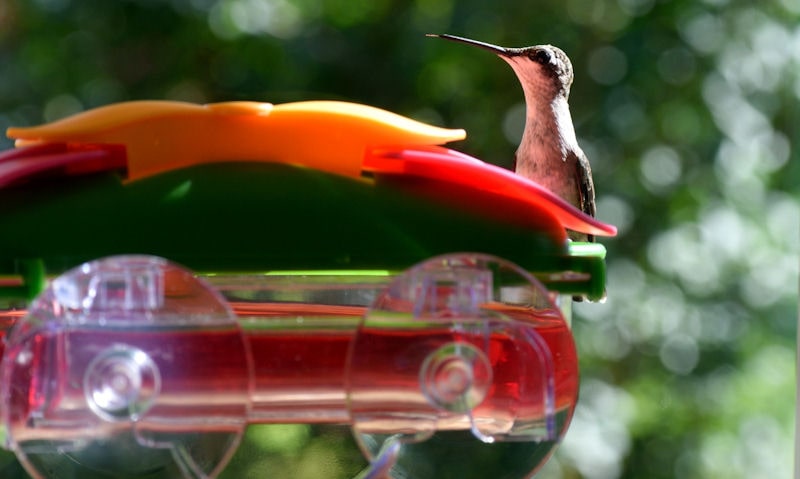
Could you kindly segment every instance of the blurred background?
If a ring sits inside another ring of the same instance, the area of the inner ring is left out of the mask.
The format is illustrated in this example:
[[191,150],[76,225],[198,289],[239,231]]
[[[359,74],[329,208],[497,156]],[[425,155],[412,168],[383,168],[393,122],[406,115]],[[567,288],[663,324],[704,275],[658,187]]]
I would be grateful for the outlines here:
[[[620,227],[619,237],[602,240],[608,250],[608,299],[603,304],[578,304],[573,325],[582,368],[581,398],[570,430],[554,457],[537,478],[788,478],[793,462],[800,200],[800,3],[796,0],[541,0],[536,2],[463,0],[136,0],[0,0],[0,129],[37,124],[108,103],[134,99],[175,99],[199,103],[243,99],[277,103],[310,99],[337,99],[365,103],[438,125],[467,129],[469,139],[453,147],[490,162],[509,167],[522,129],[524,106],[518,82],[507,64],[484,51],[423,36],[427,33],[453,33],[507,46],[551,43],[564,49],[573,60],[575,75],[570,101],[578,137],[593,166],[600,218]],[[290,425],[253,429],[223,477],[349,478],[365,465],[345,430]],[[0,452],[0,477],[26,477],[10,454]],[[2,150],[13,144],[1,138]]]

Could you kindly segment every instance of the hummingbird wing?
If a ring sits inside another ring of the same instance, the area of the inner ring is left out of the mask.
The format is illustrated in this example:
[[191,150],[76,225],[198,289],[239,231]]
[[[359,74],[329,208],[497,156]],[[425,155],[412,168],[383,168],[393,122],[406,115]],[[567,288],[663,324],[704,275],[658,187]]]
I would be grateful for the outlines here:
[[579,209],[591,217],[596,217],[596,212],[595,193],[590,163],[581,149],[571,154],[575,155],[577,166],[575,170],[577,175],[576,182],[578,189]]
[[[588,159],[581,149],[577,149],[577,151],[571,151],[570,156],[574,157],[567,160],[571,163],[574,159],[575,171],[575,185],[577,189],[578,208],[593,219],[596,215],[596,211],[595,194],[591,169]],[[575,232],[570,232],[570,238],[574,241],[578,241],[595,242],[594,235]]]

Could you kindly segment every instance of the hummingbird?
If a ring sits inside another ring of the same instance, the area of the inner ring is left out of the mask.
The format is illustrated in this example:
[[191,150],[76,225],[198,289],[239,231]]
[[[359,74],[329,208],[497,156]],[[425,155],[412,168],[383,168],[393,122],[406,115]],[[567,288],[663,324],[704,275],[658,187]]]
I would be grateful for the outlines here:
[[[482,48],[494,53],[509,64],[517,76],[523,89],[526,105],[526,121],[521,141],[515,154],[513,169],[517,174],[537,182],[593,218],[596,214],[595,196],[590,164],[577,141],[568,103],[568,99],[573,79],[573,68],[568,56],[560,49],[551,45],[538,45],[519,48],[508,48],[449,34],[430,34],[426,36],[436,37]],[[575,241],[594,241],[594,237],[570,231],[568,236]]]

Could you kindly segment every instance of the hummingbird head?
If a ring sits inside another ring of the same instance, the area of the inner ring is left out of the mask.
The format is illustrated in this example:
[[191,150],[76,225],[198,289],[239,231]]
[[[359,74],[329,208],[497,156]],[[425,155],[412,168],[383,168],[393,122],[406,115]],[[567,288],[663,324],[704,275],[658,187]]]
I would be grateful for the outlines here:
[[441,38],[483,48],[496,54],[512,67],[526,92],[542,94],[552,99],[562,94],[567,99],[573,80],[573,70],[571,62],[566,54],[560,49],[551,45],[538,45],[520,48],[509,48],[447,34],[429,34],[429,36]]

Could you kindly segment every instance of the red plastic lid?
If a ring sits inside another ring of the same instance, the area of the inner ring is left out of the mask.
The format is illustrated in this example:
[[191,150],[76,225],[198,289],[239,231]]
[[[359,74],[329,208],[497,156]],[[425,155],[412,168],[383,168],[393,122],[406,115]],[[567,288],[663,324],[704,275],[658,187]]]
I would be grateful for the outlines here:
[[0,153],[0,188],[22,182],[30,178],[48,175],[73,175],[112,170],[124,170],[126,166],[126,159],[125,148],[120,145],[108,145],[72,144],[63,142],[45,143],[8,150]]
[[491,207],[495,214],[508,217],[510,212],[517,213],[521,202],[533,211],[541,213],[537,217],[543,218],[546,213],[556,218],[562,227],[581,233],[602,236],[614,236],[617,232],[616,227],[602,222],[584,213],[537,183],[512,172],[461,153],[442,147],[433,146],[410,148],[376,148],[368,151],[364,160],[363,169],[376,175],[430,180],[424,185],[416,183],[414,188],[431,196],[444,199],[458,186],[463,192],[473,191],[475,195],[463,194],[456,200],[468,208],[486,209],[486,195],[477,192],[490,193],[505,198],[508,210],[496,209],[503,206],[502,201],[494,201]]

